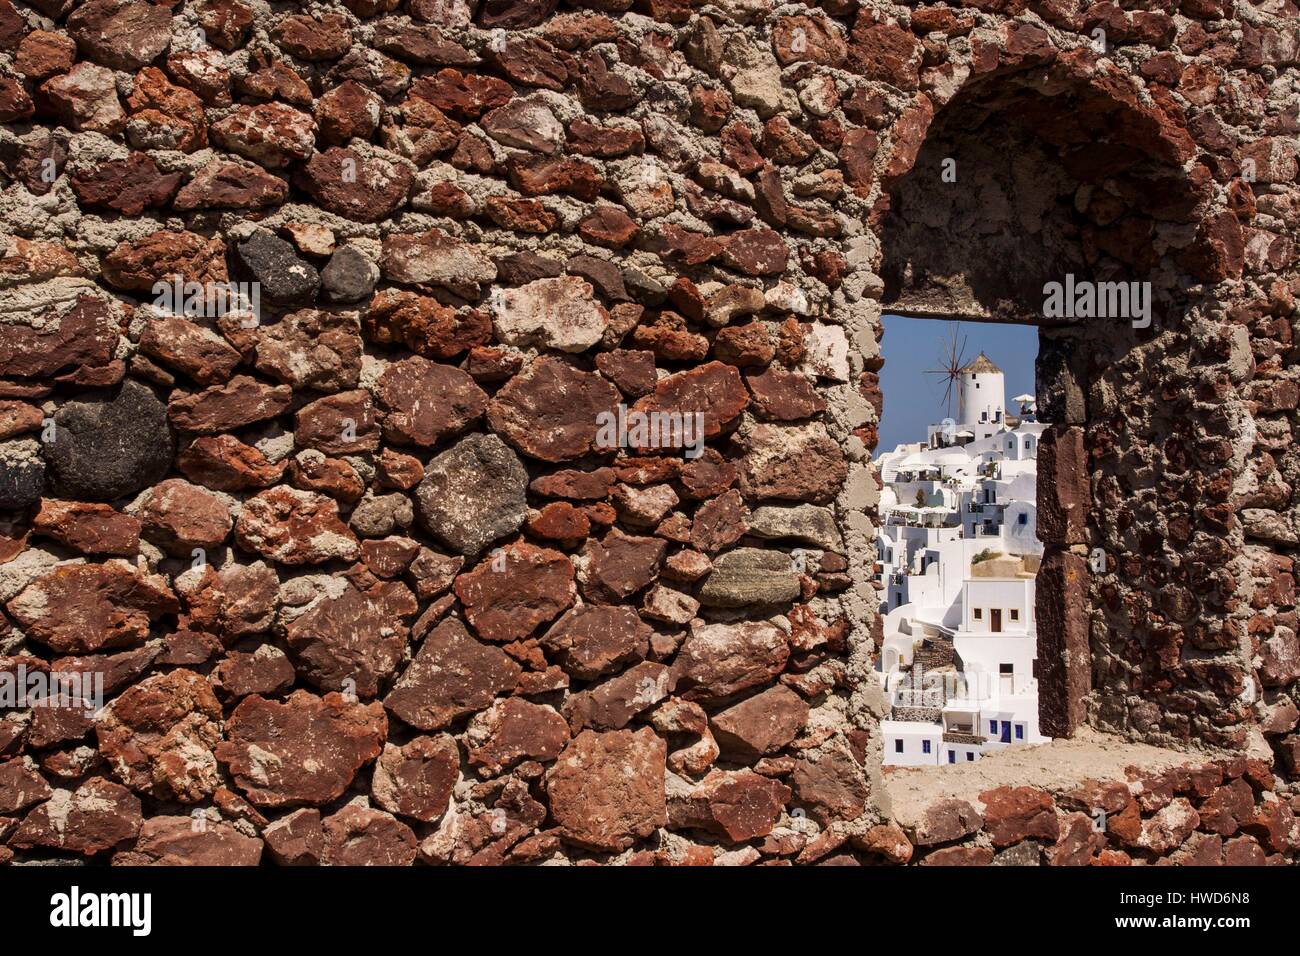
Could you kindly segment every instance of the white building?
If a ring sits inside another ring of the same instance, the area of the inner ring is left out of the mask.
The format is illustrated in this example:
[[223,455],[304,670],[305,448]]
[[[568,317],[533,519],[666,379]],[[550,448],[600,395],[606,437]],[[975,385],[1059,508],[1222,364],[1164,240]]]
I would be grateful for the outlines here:
[[905,766],[965,762],[1004,746],[1046,742],[1038,728],[1037,685],[1032,671],[1035,655],[1034,578],[1043,549],[1036,536],[1036,455],[1044,426],[1034,421],[1034,397],[1019,395],[1020,416],[1007,415],[1003,372],[982,353],[958,373],[958,417],[929,428],[926,441],[901,445],[877,459],[883,482],[878,550],[878,581],[881,586],[884,638],[879,666],[891,713],[882,723],[885,764]]

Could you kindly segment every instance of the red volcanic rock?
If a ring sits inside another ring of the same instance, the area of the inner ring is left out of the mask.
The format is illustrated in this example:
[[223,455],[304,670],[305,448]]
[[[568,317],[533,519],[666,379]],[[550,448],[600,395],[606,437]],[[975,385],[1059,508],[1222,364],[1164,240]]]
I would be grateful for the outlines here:
[[507,166],[511,185],[525,196],[536,196],[560,193],[572,196],[585,202],[593,202],[604,187],[605,181],[597,168],[586,161],[571,157],[555,157],[518,154]]
[[179,430],[201,435],[214,435],[278,416],[288,408],[292,398],[292,390],[286,386],[271,386],[248,376],[240,375],[223,384],[212,386],[200,392],[187,394],[178,391],[169,396],[167,411],[170,423]]
[[226,721],[226,739],[217,746],[216,755],[250,800],[259,807],[279,807],[306,804],[323,805],[336,799],[344,793],[360,768],[378,756],[387,733],[387,721],[379,703],[350,703],[341,694],[329,693],[322,698],[299,689],[281,703],[254,696],[244,699]]
[[221,708],[207,679],[183,668],[157,675],[129,688],[108,705],[95,724],[99,750],[113,772],[126,786],[145,795],[192,804],[212,795],[220,780],[213,749],[221,739]]
[[255,16],[251,8],[237,0],[206,0],[195,7],[195,13],[210,42],[221,50],[232,51],[242,44],[254,22]]
[[204,817],[178,816],[156,816],[144,821],[137,839],[130,851],[114,858],[114,864],[165,866],[256,866],[260,863],[263,847],[263,840],[243,834],[227,821],[212,821]]
[[732,366],[715,361],[659,379],[656,384],[654,394],[639,400],[634,407],[635,411],[645,413],[678,413],[682,415],[703,414],[704,438],[714,438],[746,408],[749,398],[738,371]]
[[804,728],[809,714],[809,707],[802,697],[783,685],[776,685],[713,715],[710,721],[710,729],[723,752],[735,758],[754,760],[777,751],[794,740]]
[[[126,123],[126,116],[118,96],[112,71],[88,62],[80,62],[66,73],[54,76],[43,83],[39,88],[38,101],[46,105],[60,122],[78,132],[86,131],[113,135],[122,131]],[[16,106],[17,100],[10,100]]]
[[239,545],[270,560],[289,565],[318,564],[337,559],[353,561],[360,551],[357,539],[340,519],[337,504],[329,498],[309,492],[279,486],[260,493],[247,501],[235,525],[235,538]]
[[488,111],[504,105],[513,95],[513,91],[508,83],[494,77],[462,73],[454,69],[446,68],[433,75],[421,77],[413,83],[410,89],[410,95],[427,101],[443,112],[462,121],[472,121]]
[[996,847],[1010,846],[1030,837],[1036,837],[1055,842],[1060,834],[1054,801],[1049,793],[1027,787],[1002,787],[981,793],[979,798],[984,807],[984,826]]
[[747,524],[748,512],[738,491],[732,489],[717,498],[707,501],[698,508],[691,525],[690,540],[694,547],[711,555],[737,541],[749,530]]
[[133,89],[126,102],[131,114],[126,130],[128,142],[141,149],[152,148],[178,149],[185,152],[192,152],[207,146],[207,127],[202,98],[192,91],[169,81],[162,70],[147,66],[136,75]]
[[440,304],[434,299],[409,292],[387,289],[379,292],[372,301],[363,322],[366,339],[377,344],[399,344],[422,356],[439,359],[449,359],[490,340],[492,335],[491,320],[485,313],[470,309],[460,312]]
[[606,126],[598,125],[584,118],[578,118],[571,123],[568,130],[568,147],[573,151],[584,155],[601,158],[612,158],[642,151],[645,143],[644,136],[638,128],[630,126]]
[[558,756],[569,739],[569,730],[564,718],[551,707],[532,703],[516,696],[497,701],[470,721],[466,737],[469,748],[469,764],[483,768],[488,774],[498,774],[523,760],[551,761]]
[[359,83],[349,80],[328,90],[321,96],[316,105],[315,116],[322,138],[331,145],[343,145],[353,138],[368,139],[379,125],[383,107],[383,99]]
[[847,475],[848,467],[842,450],[819,422],[801,426],[757,425],[742,438],[747,452],[740,461],[740,488],[747,498],[788,500],[827,504],[838,494]]
[[596,374],[581,371],[563,360],[544,356],[536,359],[498,391],[487,407],[488,426],[525,454],[548,462],[559,462],[579,458],[595,448],[602,413],[614,416],[620,397],[618,391]]
[[316,124],[310,116],[281,103],[270,102],[253,106],[243,105],[237,106],[232,113],[211,125],[211,134],[214,140],[224,148],[254,161],[268,169],[279,169],[296,160],[304,160],[311,156],[314,149],[316,130]]
[[103,277],[110,286],[127,292],[150,292],[157,282],[178,279],[185,283],[225,283],[229,279],[225,261],[225,245],[219,237],[207,239],[194,233],[159,230],[136,240],[120,242],[101,262]]
[[722,261],[729,267],[749,276],[767,276],[780,275],[786,270],[789,252],[784,240],[774,231],[762,228],[739,231],[726,240],[721,253]]
[[[857,819],[865,811],[868,788],[863,770],[849,753],[839,747],[825,751],[815,758],[803,758],[798,761],[790,778],[796,800],[809,806],[816,817],[826,825],[838,819],[849,820]],[[924,842],[918,834],[914,842],[919,845]]]
[[286,462],[272,463],[257,449],[240,441],[231,434],[198,437],[180,453],[175,466],[191,481],[217,491],[238,491],[265,487],[277,483],[285,472]]
[[350,148],[332,147],[326,151],[316,153],[295,176],[295,184],[304,190],[325,210],[358,222],[376,222],[387,218],[405,204],[414,178],[411,168],[407,164],[375,155],[364,155]]
[[173,209],[183,212],[213,209],[252,209],[280,205],[287,198],[288,186],[284,179],[269,173],[257,166],[223,159],[215,159],[197,171],[189,182],[182,187],[172,202]]
[[427,731],[443,729],[458,718],[485,708],[497,695],[514,690],[522,668],[498,648],[483,644],[472,637],[457,619],[446,619],[426,637],[414,659],[384,700],[384,707],[411,726]]
[[717,836],[732,844],[766,836],[771,833],[791,797],[791,789],[779,781],[746,769],[737,771],[711,770],[702,782],[686,793],[672,796],[668,805],[670,822],[674,828],[697,828]]
[[65,373],[74,375],[93,374],[94,370],[110,367],[118,340],[118,313],[101,299],[82,296],[62,317],[51,314],[42,315],[31,325],[19,321],[7,323],[0,330],[0,376],[23,378],[43,378]]
[[321,822],[324,836],[321,864],[328,866],[408,866],[413,863],[417,852],[417,840],[412,830],[389,813],[353,804],[349,804]]
[[536,547],[526,543],[515,543],[481,561],[477,568],[457,578],[454,589],[463,606],[466,618],[479,636],[489,641],[506,642],[527,637],[538,625],[551,620],[572,604],[576,595],[573,565],[561,552]]
[[567,502],[551,502],[543,507],[540,511],[530,516],[527,523],[528,530],[533,536],[556,542],[567,548],[577,547],[584,542],[591,530],[591,522],[582,510]]
[[419,736],[401,746],[387,743],[375,766],[371,790],[375,801],[380,807],[392,813],[429,823],[436,822],[447,810],[454,787],[460,775],[460,752],[454,737],[444,734],[435,737]]
[[390,235],[384,239],[380,264],[384,277],[394,282],[415,285],[436,285],[467,296],[476,295],[481,284],[493,281],[497,275],[497,268],[480,246],[458,240],[431,229],[420,233]]
[[291,312],[276,323],[257,328],[257,370],[297,389],[309,388],[324,392],[336,392],[340,389],[354,389],[361,376],[361,333],[355,315],[306,308],[297,312]]
[[165,614],[175,613],[179,606],[164,577],[150,574],[121,560],[112,560],[102,564],[63,565],[40,576],[9,601],[5,608],[31,638],[63,653],[80,653],[135,644],[147,639],[153,621]]
[[146,320],[138,345],[141,352],[169,367],[184,373],[200,385],[207,386],[227,381],[240,361],[240,353],[217,334],[178,315],[166,314]]
[[389,365],[379,377],[375,386],[376,399],[383,414],[383,433],[387,440],[404,445],[432,446],[461,433],[484,414],[489,398],[464,371],[416,356]]
[[49,786],[37,770],[34,762],[29,758],[7,760],[0,764],[0,812],[8,816],[16,814],[35,804],[49,799],[52,795]]
[[679,693],[688,700],[717,701],[770,680],[781,672],[789,655],[788,640],[780,629],[766,622],[705,624],[693,627],[679,650],[675,664],[678,674]]
[[33,522],[33,530],[83,554],[94,555],[131,556],[138,550],[142,522],[137,518],[117,511],[107,504],[73,502],[44,498]]
[[631,608],[594,605],[584,605],[569,611],[551,626],[541,640],[542,646],[571,676],[584,680],[590,680],[640,660],[646,656],[653,631]]
[[162,481],[147,492],[140,505],[138,515],[142,520],[143,536],[173,556],[190,558],[192,549],[215,550],[224,542],[233,525],[229,505],[219,497],[182,479],[173,478]]
[[415,596],[403,583],[390,581],[377,583],[363,590],[349,581],[337,595],[326,592],[285,627],[286,642],[303,677],[319,689],[341,691],[365,698],[374,697],[385,682],[395,673],[404,653],[408,637],[407,621],[419,610]]
[[76,40],[81,51],[96,62],[113,69],[130,71],[145,66],[166,51],[171,41],[171,14],[167,9],[142,0],[91,0],[74,10],[66,22],[68,33]]
[[827,18],[808,16],[785,16],[777,20],[772,32],[772,43],[778,59],[784,65],[804,61],[809,61],[832,67],[841,67],[846,59],[847,46],[840,33]]
[[666,744],[647,726],[636,731],[622,730],[603,733],[585,730],[570,743],[546,775],[551,814],[564,841],[593,850],[611,852],[625,849],[669,823],[665,796]]
[[261,561],[251,564],[226,563],[219,571],[206,564],[199,575],[184,575],[177,579],[177,586],[187,606],[187,622],[191,627],[215,634],[231,640],[265,631],[270,625],[278,605],[279,580],[274,570]]
[[88,856],[110,849],[135,838],[140,830],[142,819],[140,800],[124,787],[99,777],[94,777],[82,784],[74,791],[56,790],[50,799],[30,811],[8,841],[10,845],[24,849],[39,847],[82,854]]
[[15,69],[29,80],[36,81],[67,72],[72,68],[76,58],[76,42],[64,34],[40,30],[33,30],[21,39],[15,54]]
[[661,538],[630,536],[613,527],[600,541],[589,541],[578,563],[583,596],[589,601],[608,604],[619,603],[652,583],[656,578],[667,547],[666,542]]
[[912,828],[911,839],[917,846],[928,846],[953,841],[976,831],[984,824],[980,813],[965,800],[949,799],[937,802],[927,808],[920,822]]
[[918,88],[923,52],[922,44],[910,31],[891,22],[875,21],[871,12],[863,11],[852,31],[848,52],[849,64],[853,71],[867,79],[889,83],[904,91],[914,90]]
[[147,208],[165,205],[176,191],[182,178],[180,173],[162,174],[152,159],[146,153],[132,152],[126,160],[103,162],[72,174],[71,185],[80,202],[91,207],[102,207],[130,216],[138,216]]
[[214,687],[229,697],[239,698],[254,694],[275,695],[289,688],[295,679],[295,670],[283,651],[271,644],[262,644],[252,651],[231,651],[214,668],[211,674],[211,681]]
[[812,417],[824,411],[827,405],[810,380],[800,373],[788,371],[776,366],[771,366],[759,374],[748,373],[745,380],[753,397],[754,410],[763,418],[779,421],[789,421]]
[[328,13],[317,17],[302,15],[291,15],[279,20],[271,30],[271,38],[281,49],[302,60],[311,61],[325,61],[338,59],[349,50],[352,42],[348,19],[340,13]]
[[313,448],[330,455],[341,455],[374,452],[378,448],[380,437],[370,393],[362,388],[327,396],[303,406],[295,416],[295,444],[302,448]]
[[602,729],[621,729],[639,714],[666,699],[672,692],[675,685],[675,671],[665,665],[650,661],[643,661],[616,675],[592,686],[587,690],[569,697],[564,706],[565,717],[572,728],[592,727]]
[[292,812],[276,820],[262,832],[267,850],[275,862],[282,866],[317,866],[324,851],[324,838],[319,810],[312,808],[303,808]]

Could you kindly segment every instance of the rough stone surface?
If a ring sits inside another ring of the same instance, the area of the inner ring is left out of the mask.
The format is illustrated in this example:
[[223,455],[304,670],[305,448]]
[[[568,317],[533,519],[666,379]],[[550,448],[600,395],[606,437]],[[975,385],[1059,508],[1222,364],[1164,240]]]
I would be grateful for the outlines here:
[[415,492],[418,517],[423,527],[438,540],[458,553],[471,557],[476,556],[490,543],[517,530],[523,524],[527,511],[525,492],[528,476],[518,456],[495,435],[474,435],[461,440],[450,449],[433,458],[426,467],[424,477]]
[[[324,7],[213,0],[0,3],[0,219],[0,595],[7,612],[0,667],[102,672],[114,718],[43,706],[0,714],[0,765],[17,780],[0,824],[0,862],[251,863],[326,863],[1279,864],[1297,857],[1297,518],[1297,42],[1292,3],[912,5],[669,0],[348,0]],[[1041,727],[1060,741],[951,768],[879,774],[878,601],[871,558],[880,514],[875,458],[882,412],[881,365],[909,343],[882,334],[884,313],[1038,325],[1039,524],[1046,548],[1036,584]],[[1152,323],[1044,316],[1044,286],[1065,276],[1152,283]],[[258,310],[229,309],[227,284],[257,281]],[[210,684],[217,703],[187,704],[187,672]],[[599,418],[623,405],[627,434],[601,434]],[[1157,746],[1108,764],[1135,739]],[[956,159],[959,188],[945,188],[945,160]]]

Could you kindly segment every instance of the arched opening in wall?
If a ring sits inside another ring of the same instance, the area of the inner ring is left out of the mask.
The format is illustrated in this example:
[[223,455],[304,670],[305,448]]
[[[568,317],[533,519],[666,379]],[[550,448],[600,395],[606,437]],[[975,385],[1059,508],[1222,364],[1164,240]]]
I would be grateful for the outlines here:
[[[1193,462],[1196,439],[1224,433],[1223,412],[1198,407],[1187,385],[1188,368],[1212,359],[1189,331],[1205,306],[1194,295],[1240,267],[1240,239],[1211,213],[1219,190],[1176,115],[1138,98],[1127,79],[1109,76],[1102,65],[1077,59],[1067,64],[1012,68],[975,78],[937,112],[920,97],[898,119],[875,225],[881,240],[884,311],[907,316],[1036,325],[1039,339],[1034,389],[1038,422],[1036,523],[1043,551],[1035,579],[1039,726],[1047,737],[1067,737],[1085,724],[1168,743],[1195,737],[1222,745],[1244,734],[1243,671],[1228,619],[1231,551],[1209,541],[1200,503],[1207,477]],[[882,351],[886,364],[907,342],[885,339]]]
[[1037,330],[1022,324],[945,322],[885,315],[882,348],[888,360],[881,370],[880,386],[884,399],[874,462],[882,482],[874,569],[883,620],[877,672],[888,710],[880,726],[884,767],[907,767],[967,763],[1010,746],[1047,742],[1040,729],[1034,662],[1037,653],[1035,579],[1044,549],[1037,535],[1037,451],[1046,425],[1037,421],[1034,391]]

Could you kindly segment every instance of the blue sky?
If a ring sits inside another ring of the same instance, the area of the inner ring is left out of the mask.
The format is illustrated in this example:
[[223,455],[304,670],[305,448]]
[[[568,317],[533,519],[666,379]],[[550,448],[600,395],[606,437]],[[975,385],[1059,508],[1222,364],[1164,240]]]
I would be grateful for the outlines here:
[[[880,375],[884,406],[877,453],[892,449],[899,443],[924,440],[928,424],[940,422],[948,413],[943,403],[944,381],[940,376],[923,374],[925,370],[940,367],[940,355],[947,355],[953,323],[928,319],[912,319],[891,315],[884,315],[885,334],[881,344],[884,362]],[[966,339],[965,360],[969,361],[983,350],[1005,373],[1006,400],[1012,413],[1017,409],[1011,400],[1015,395],[1034,392],[1034,362],[1039,344],[1036,327],[1021,325],[962,322],[959,329],[958,346]],[[954,388],[953,409],[955,415],[956,401]]]

